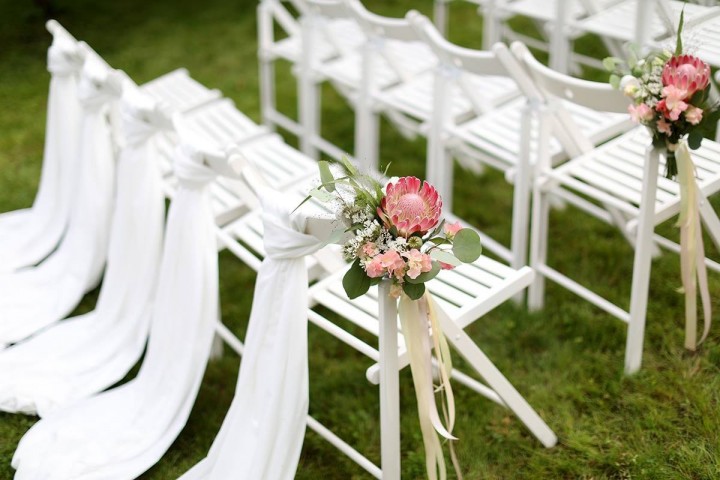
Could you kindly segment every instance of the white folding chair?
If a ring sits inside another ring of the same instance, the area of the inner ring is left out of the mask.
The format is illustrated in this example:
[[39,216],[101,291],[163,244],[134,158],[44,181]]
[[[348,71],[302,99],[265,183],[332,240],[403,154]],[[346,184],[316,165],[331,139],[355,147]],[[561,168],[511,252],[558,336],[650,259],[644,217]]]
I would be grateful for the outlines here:
[[670,37],[674,37],[678,26],[680,15],[683,10],[685,22],[684,31],[689,32],[694,26],[704,22],[720,14],[720,7],[709,7],[685,2],[678,0],[624,0],[585,18],[572,23],[572,27],[587,33],[592,33],[604,38],[624,42],[632,42],[640,46],[658,45],[657,41]]
[[[518,269],[527,263],[527,234],[529,215],[529,196],[532,168],[520,169],[519,165],[524,161],[531,165],[535,163],[537,131],[536,116],[543,97],[504,45],[496,44],[491,51],[478,51],[457,46],[444,39],[425,16],[413,16],[413,23],[441,61],[435,73],[434,107],[428,130],[427,179],[438,188],[447,208],[451,208],[453,200],[453,155],[462,166],[476,172],[485,165],[504,172],[514,184],[513,217],[510,249],[490,238],[482,238],[486,247]],[[626,115],[598,112],[578,106],[569,106],[569,112],[594,144],[604,141],[631,127]],[[494,75],[510,75],[524,95],[493,107],[492,102],[486,101],[482,92],[470,87],[469,78],[490,78]],[[564,129],[556,127],[553,131],[554,136],[550,146],[555,165],[574,153],[573,144],[567,141]],[[454,111],[457,92],[465,96],[468,102],[475,107],[476,117],[459,121]]]
[[[262,124],[274,129],[277,125],[297,136],[301,143],[301,151],[313,158],[317,157],[317,149],[310,140],[319,119],[319,88],[322,78],[318,78],[314,67],[331,59],[338,58],[357,50],[366,38],[355,22],[343,15],[332,18],[323,14],[325,10],[336,12],[338,7],[342,8],[338,0],[315,0],[312,7],[306,0],[294,0],[290,2],[300,15],[299,19],[293,16],[280,0],[262,0],[258,7],[258,46]],[[298,78],[298,120],[292,119],[278,110],[275,91],[275,62],[282,59],[293,65]],[[286,36],[278,39],[275,35],[276,23]],[[308,24],[308,28],[303,29],[301,24]]]
[[[451,378],[513,412],[545,447],[549,448],[555,445],[557,438],[553,432],[463,329],[523,290],[532,281],[533,273],[530,268],[513,269],[483,256],[474,263],[463,265],[451,271],[444,271],[426,285],[442,311],[440,317],[443,330],[449,342],[484,380],[485,384],[462,372],[454,369]],[[368,369],[366,375],[370,382],[380,386],[380,417],[381,463],[380,468],[351,447],[345,454],[376,478],[400,479],[400,441],[399,371],[409,364],[405,341],[398,328],[396,300],[389,296],[389,282],[383,282],[362,296],[350,301],[342,286],[344,269],[322,280],[310,288],[310,301],[330,310],[378,338],[379,343],[376,349],[313,309],[309,311],[310,320],[324,330],[368,357],[374,362]]]
[[[651,259],[655,244],[676,251],[680,250],[676,244],[654,233],[655,226],[677,214],[680,208],[679,185],[663,177],[663,153],[651,147],[649,134],[644,127],[638,127],[598,147],[593,145],[566,113],[564,106],[570,102],[599,110],[626,111],[627,99],[608,85],[576,79],[552,71],[536,60],[523,44],[512,45],[514,53],[531,75],[536,85],[547,98],[547,104],[541,115],[537,175],[533,185],[533,205],[530,250],[530,265],[538,273],[529,290],[529,306],[533,309],[542,308],[545,278],[551,280],[628,324],[628,331],[625,356],[625,373],[632,373],[640,369],[647,307]],[[635,248],[630,308],[626,311],[547,264],[550,196],[555,196],[604,221],[616,225]],[[720,190],[720,145],[706,138],[701,149],[692,152],[697,168],[697,183],[702,196],[707,197]],[[582,153],[557,168],[552,168],[548,147],[550,124],[552,120],[560,123],[573,138]],[[703,222],[715,243],[720,248],[720,223],[706,199],[701,208]],[[706,258],[707,267],[720,272],[720,264]]]
[[[348,98],[355,111],[355,156],[363,168],[369,171],[377,169],[379,114],[383,106],[377,102],[377,93],[410,80],[429,71],[435,63],[434,57],[427,47],[419,39],[407,20],[380,16],[369,11],[357,0],[345,0],[340,4],[345,8],[323,9],[325,15],[349,15],[360,27],[366,40],[360,50],[333,60],[305,69],[319,72],[321,78],[329,80],[336,88]],[[319,140],[318,126],[309,123],[305,133],[310,132],[312,139]],[[327,149],[324,144],[316,141],[317,146],[333,157],[340,153],[337,148]],[[319,9],[321,4],[318,0],[308,0],[308,4]],[[312,24],[305,24],[310,39]],[[391,121],[396,120],[391,111],[386,111]]]

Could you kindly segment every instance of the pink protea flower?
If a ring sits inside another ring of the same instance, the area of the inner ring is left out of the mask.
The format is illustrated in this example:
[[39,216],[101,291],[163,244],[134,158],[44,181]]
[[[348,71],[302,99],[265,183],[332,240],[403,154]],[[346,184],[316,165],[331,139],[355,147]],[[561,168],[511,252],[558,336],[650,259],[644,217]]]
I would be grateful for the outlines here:
[[690,55],[673,56],[665,65],[662,74],[662,82],[664,86],[674,86],[684,91],[687,95],[681,100],[686,100],[692,97],[695,92],[703,90],[708,86],[711,72],[709,65],[698,58]]
[[441,213],[442,205],[442,200],[433,186],[426,182],[421,182],[417,177],[401,177],[394,183],[389,183],[386,187],[386,194],[377,210],[378,215],[387,228],[396,227],[399,235],[407,238],[414,233],[425,234],[437,224]]
[[432,269],[432,265],[430,256],[421,252],[417,249],[413,249],[401,255],[407,259],[407,268],[408,266],[407,275],[412,279],[417,278],[421,273],[428,272]]

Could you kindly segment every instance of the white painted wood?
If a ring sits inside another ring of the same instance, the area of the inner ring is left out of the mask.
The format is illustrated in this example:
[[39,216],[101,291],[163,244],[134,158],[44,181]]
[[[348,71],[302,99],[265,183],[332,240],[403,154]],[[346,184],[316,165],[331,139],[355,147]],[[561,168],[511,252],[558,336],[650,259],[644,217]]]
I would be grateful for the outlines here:
[[400,423],[399,370],[397,364],[398,339],[397,322],[397,301],[390,296],[390,284],[387,280],[379,284],[380,306],[379,312],[380,330],[379,342],[380,380],[380,419],[382,480],[400,480],[401,455],[400,444]]

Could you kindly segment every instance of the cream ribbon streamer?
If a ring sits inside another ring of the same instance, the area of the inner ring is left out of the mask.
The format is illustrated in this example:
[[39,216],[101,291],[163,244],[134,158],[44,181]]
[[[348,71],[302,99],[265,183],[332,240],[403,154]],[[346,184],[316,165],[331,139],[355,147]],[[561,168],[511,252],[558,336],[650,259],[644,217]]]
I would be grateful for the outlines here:
[[324,243],[315,237],[304,233],[306,219],[299,210],[294,216],[289,213],[297,203],[269,189],[259,189],[259,199],[263,208],[264,243],[267,254],[258,272],[247,334],[234,398],[229,411],[207,457],[182,476],[181,480],[267,479],[280,480],[292,480],[295,476],[303,442],[308,410],[307,298],[308,276],[305,258],[320,248]]
[[49,414],[33,426],[21,440],[11,463],[17,470],[15,480],[134,480],[157,462],[171,445],[186,423],[200,386],[210,351],[218,312],[218,274],[216,230],[207,186],[217,175],[205,165],[210,157],[226,158],[222,153],[204,150],[184,143],[175,151],[174,166],[179,185],[168,214],[165,240],[152,316],[149,341],[142,366],[136,378],[121,386],[101,393]]
[[[685,296],[685,310],[686,330],[685,347],[693,352],[706,338],[711,328],[711,304],[707,276],[699,203],[698,187],[695,178],[695,169],[686,140],[682,139],[679,143],[675,152],[678,169],[678,180],[680,188],[681,208],[678,223],[680,229],[682,290]],[[697,342],[697,304],[698,286],[702,304],[704,325],[702,337]]]
[[71,184],[73,192],[67,230],[58,248],[39,265],[0,275],[0,347],[24,339],[43,328],[66,317],[78,305],[84,294],[98,284],[105,265],[114,197],[115,151],[112,139],[112,130],[107,118],[107,113],[121,96],[123,75],[93,58],[87,58],[84,64],[78,88],[78,97],[83,109],[80,137],[71,140],[80,142],[78,164],[69,174],[75,177]]
[[[418,413],[426,457],[426,470],[430,480],[443,480],[447,478],[445,461],[440,440],[438,434],[451,442],[457,440],[451,433],[455,422],[454,398],[450,381],[452,366],[449,347],[439,324],[436,313],[436,306],[430,294],[426,293],[420,300],[415,301],[403,294],[399,300],[398,313],[408,352],[418,407]],[[431,350],[434,346],[440,379],[439,389],[446,407],[446,427],[440,418],[435,399],[435,389],[433,384],[432,355]],[[457,465],[454,461],[457,476],[461,478]],[[451,443],[451,455],[455,458]]]
[[54,37],[52,46],[48,49],[47,67],[52,76],[50,81],[47,110],[44,152],[39,187],[31,208],[0,214],[0,273],[7,273],[36,264],[53,251],[62,238],[68,223],[72,196],[76,190],[79,139],[82,113],[77,94],[78,77],[83,64],[83,55],[79,44],[59,33]]
[[95,311],[63,321],[0,353],[0,411],[43,415],[104,390],[121,380],[136,363],[142,354],[147,338],[162,247],[165,208],[160,173],[157,164],[157,145],[154,136],[168,126],[158,117],[156,105],[133,88],[128,88],[124,94],[121,105],[125,145],[120,153],[117,169],[117,194],[113,213],[107,267]]

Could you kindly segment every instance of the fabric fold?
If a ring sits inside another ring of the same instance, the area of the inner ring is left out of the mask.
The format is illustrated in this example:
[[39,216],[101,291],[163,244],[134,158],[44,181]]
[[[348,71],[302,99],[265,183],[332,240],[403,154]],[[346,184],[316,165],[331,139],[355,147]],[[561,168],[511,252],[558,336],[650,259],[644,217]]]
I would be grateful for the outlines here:
[[125,144],[119,156],[117,171],[117,194],[112,222],[107,267],[101,292],[94,311],[62,322],[0,353],[0,411],[45,415],[49,412],[106,389],[123,378],[141,356],[146,342],[161,252],[164,226],[164,199],[157,161],[157,146],[153,136],[167,128],[154,103],[134,89],[129,89],[124,95],[121,106]]
[[303,442],[308,410],[307,299],[308,276],[304,257],[317,251],[323,244],[319,239],[304,233],[306,219],[301,214],[289,215],[293,207],[277,192],[262,190],[260,196],[263,212],[264,242],[267,255],[258,271],[249,324],[234,400],[219,432],[206,458],[181,477],[182,480],[212,479],[221,480],[233,478],[288,480],[294,478]]
[[78,153],[81,118],[81,108],[77,94],[78,77],[83,64],[83,52],[78,44],[58,33],[49,49],[47,63],[51,77],[49,89],[44,150],[40,180],[36,196],[31,208],[0,214],[0,273],[6,273],[37,264],[54,250],[62,238],[68,222],[75,175],[78,163]]
[[218,309],[218,273],[215,231],[207,184],[215,178],[214,172],[205,165],[204,152],[189,145],[183,145],[176,150],[174,159],[179,186],[170,208],[166,225],[166,233],[146,354],[137,377],[124,385],[88,398],[46,416],[32,427],[21,440],[11,464],[17,469],[15,480],[40,479],[47,480],[134,479],[156,463],[169,447],[185,425],[198,391],[210,351]]
[[93,58],[87,58],[84,64],[78,88],[78,97],[83,109],[79,142],[78,164],[67,174],[74,176],[70,213],[67,230],[62,241],[54,252],[38,265],[15,272],[0,275],[0,346],[17,342],[70,314],[80,301],[85,293],[95,287],[100,280],[106,259],[114,192],[115,157],[111,126],[106,116],[122,92],[122,75]]

